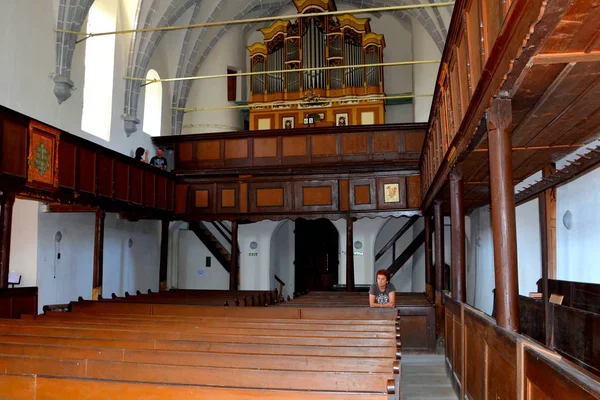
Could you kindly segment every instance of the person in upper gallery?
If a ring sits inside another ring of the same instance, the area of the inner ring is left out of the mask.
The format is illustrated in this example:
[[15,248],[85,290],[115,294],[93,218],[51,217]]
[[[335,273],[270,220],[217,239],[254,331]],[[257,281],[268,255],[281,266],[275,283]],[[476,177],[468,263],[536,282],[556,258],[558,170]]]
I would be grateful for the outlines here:
[[156,156],[152,157],[150,161],[150,165],[157,167],[163,170],[167,170],[167,160],[163,155],[163,151],[160,147],[157,150]]
[[134,160],[141,161],[147,163],[148,161],[148,151],[141,147],[138,147],[135,152]]
[[376,272],[376,283],[372,284],[369,293],[369,303],[371,308],[395,308],[395,286],[390,282],[391,276],[390,271],[383,269]]

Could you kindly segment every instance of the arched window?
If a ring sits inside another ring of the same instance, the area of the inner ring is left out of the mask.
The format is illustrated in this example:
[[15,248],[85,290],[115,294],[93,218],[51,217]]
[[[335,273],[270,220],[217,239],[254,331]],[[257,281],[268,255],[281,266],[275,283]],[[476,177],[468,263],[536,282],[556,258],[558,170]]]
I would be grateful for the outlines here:
[[[112,102],[116,35],[106,35],[88,38],[85,42],[85,70],[83,94],[82,130],[106,140],[110,140],[110,131],[112,111]],[[95,0],[88,14],[87,32],[92,33],[112,31],[116,31],[116,21],[118,0]]]
[[[161,122],[162,100],[162,82],[155,82],[153,83],[148,83],[145,87],[144,115],[143,118],[143,131],[151,136],[161,136]],[[159,75],[155,70],[150,69],[145,77],[148,79],[160,79]]]

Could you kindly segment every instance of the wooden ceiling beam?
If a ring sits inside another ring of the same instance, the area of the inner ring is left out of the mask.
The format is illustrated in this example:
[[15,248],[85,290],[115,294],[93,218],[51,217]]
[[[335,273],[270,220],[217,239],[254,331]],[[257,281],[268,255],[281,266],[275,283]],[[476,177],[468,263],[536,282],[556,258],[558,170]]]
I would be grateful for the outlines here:
[[532,65],[563,64],[585,62],[600,62],[600,51],[592,51],[587,53],[585,52],[575,52],[555,53],[541,54],[537,55],[532,58]]
[[44,208],[44,212],[49,213],[88,213],[100,211],[100,208],[86,205],[76,204],[49,203],[47,203]]

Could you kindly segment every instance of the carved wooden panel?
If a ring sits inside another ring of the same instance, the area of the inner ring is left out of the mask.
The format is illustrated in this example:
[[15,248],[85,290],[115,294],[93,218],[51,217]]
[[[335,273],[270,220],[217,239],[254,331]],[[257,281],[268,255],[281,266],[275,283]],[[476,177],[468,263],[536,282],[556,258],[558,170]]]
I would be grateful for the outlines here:
[[96,189],[96,153],[85,148],[79,147],[78,163],[79,183],[78,181],[80,191],[90,193],[95,193]]
[[313,156],[334,156],[338,155],[338,148],[337,141],[338,137],[335,135],[315,135],[311,137],[312,145],[312,152]]
[[211,141],[198,141],[196,145],[197,147],[197,159],[200,161],[206,161],[221,160],[221,141],[217,140],[213,140]]
[[292,211],[292,193],[291,182],[266,182],[262,183],[249,183],[250,201],[250,212],[287,212]]
[[481,38],[480,23],[480,1],[471,1],[470,6],[466,13],[467,32],[468,40],[469,55],[470,75],[472,80],[473,90],[477,87],[478,82],[481,75],[482,63]]
[[26,177],[27,159],[27,127],[8,120],[3,120],[0,133],[2,133],[1,154],[1,164],[2,172],[24,178]]
[[76,146],[67,141],[62,141],[59,147],[59,186],[74,189],[76,180]]
[[176,153],[177,156],[179,160],[184,161],[192,161],[193,153],[193,146],[194,142],[181,142],[177,144]]
[[217,209],[216,204],[217,200],[216,191],[216,184],[204,184],[200,185],[192,185],[191,188],[192,193],[191,196],[191,213],[207,213],[211,214],[216,212]]
[[130,185],[129,189],[130,193],[130,202],[136,204],[142,204],[143,182],[142,174],[142,170],[134,167],[130,167]]
[[210,206],[209,197],[210,194],[208,189],[195,189],[194,192],[194,207],[197,208],[207,208]]
[[394,153],[399,151],[399,135],[394,132],[392,133],[373,133],[373,151],[376,153],[387,153],[394,152]]
[[295,182],[294,186],[295,204],[295,211],[301,212],[338,211],[338,180],[325,180],[321,181]]
[[98,195],[101,196],[112,198],[113,190],[114,177],[113,172],[113,160],[109,157],[102,154],[98,154]]
[[293,136],[291,137],[284,137],[282,145],[283,145],[283,149],[282,153],[283,157],[299,157],[308,155],[307,150],[307,136]]
[[165,177],[157,175],[156,178],[156,208],[163,209],[167,209],[167,180]]
[[187,213],[188,195],[189,185],[185,184],[176,184],[175,187],[175,213],[179,214],[183,214]]
[[116,160],[115,167],[116,171],[115,176],[115,199],[123,201],[129,201],[129,166],[122,162]]
[[377,178],[377,209],[407,208],[406,184],[406,177],[392,177],[388,178]]
[[404,150],[406,152],[421,152],[423,145],[425,134],[425,132],[421,131],[412,131],[410,132],[404,132],[405,143]]
[[220,206],[223,208],[232,208],[236,206],[236,190],[233,188],[224,188],[226,189],[221,189],[220,193],[221,197]]
[[376,204],[375,200],[376,198],[375,183],[375,179],[354,179],[350,181],[350,210],[371,210],[375,208]]
[[266,158],[277,157],[277,138],[257,138],[253,140],[254,144],[254,158]]
[[354,134],[350,135],[342,135],[342,151],[344,155],[348,155],[363,154],[368,152],[368,134]]

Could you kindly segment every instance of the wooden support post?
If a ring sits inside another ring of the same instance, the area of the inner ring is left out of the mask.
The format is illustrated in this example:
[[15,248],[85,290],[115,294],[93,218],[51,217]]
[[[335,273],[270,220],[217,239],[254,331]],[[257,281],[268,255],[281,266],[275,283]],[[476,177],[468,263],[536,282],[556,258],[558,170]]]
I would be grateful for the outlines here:
[[169,230],[170,220],[162,220],[161,227],[161,246],[160,253],[159,276],[159,291],[167,291],[167,279],[168,259],[169,237]]
[[95,228],[94,251],[93,278],[93,284],[92,299],[97,300],[102,295],[103,273],[103,253],[104,233],[105,211],[100,210],[95,213]]
[[429,299],[433,300],[435,296],[433,277],[435,273],[435,270],[433,270],[432,253],[431,233],[431,219],[429,215],[425,213],[424,219],[425,241],[424,243],[425,247],[425,289],[426,295]]
[[516,240],[516,225],[512,163],[512,153],[511,132],[507,129],[512,119],[511,101],[507,99],[495,99],[487,115],[487,122],[489,147],[491,206],[492,227],[494,247],[496,297],[496,319],[499,326],[515,331],[519,331],[518,282],[517,249]]
[[229,290],[238,290],[239,259],[238,234],[238,221],[234,220],[232,223],[232,233],[231,252],[231,256],[230,281]]
[[443,300],[444,270],[445,261],[444,246],[444,219],[441,201],[437,200],[434,203],[435,240],[435,247],[434,251],[435,255],[435,273],[432,277],[432,284],[435,289],[435,307],[436,329],[436,342],[438,351],[446,346],[444,337],[445,327],[445,313]]
[[346,291],[354,291],[355,289],[354,263],[353,241],[353,230],[354,218],[347,218],[347,226],[346,249]]
[[[545,217],[547,244],[547,252],[546,256],[547,260],[548,279],[556,279],[557,267],[556,238],[556,187],[552,187],[544,191],[543,197],[540,198],[540,206],[542,201],[544,201],[546,213]],[[551,163],[543,168],[542,175],[544,178],[556,172],[556,167],[554,163]]]
[[451,241],[452,243],[451,264],[452,288],[453,298],[463,303],[466,303],[466,292],[465,288],[466,276],[465,233],[464,198],[464,190],[463,171],[462,164],[458,164],[450,174],[451,221],[452,227]]
[[10,250],[11,242],[12,220],[13,210],[15,198],[14,194],[12,193],[5,192],[1,199],[0,232],[0,289],[4,289],[8,288],[8,278],[10,265]]
[[542,295],[542,299],[544,306],[544,322],[545,344],[550,347],[551,343],[551,324],[549,312],[550,302],[549,304],[548,281],[548,246],[547,213],[545,197],[545,193],[541,193],[539,196],[539,213],[540,227],[541,257]]

